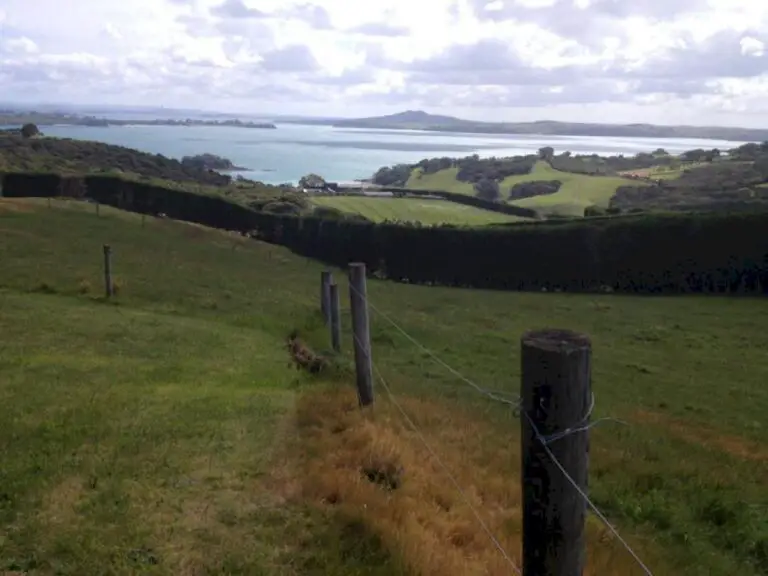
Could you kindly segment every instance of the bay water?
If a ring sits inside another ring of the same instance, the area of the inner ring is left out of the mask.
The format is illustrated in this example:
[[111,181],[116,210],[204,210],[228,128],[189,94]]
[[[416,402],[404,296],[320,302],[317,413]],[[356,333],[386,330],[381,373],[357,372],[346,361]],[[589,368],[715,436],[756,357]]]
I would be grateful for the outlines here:
[[556,152],[570,151],[574,154],[633,155],[639,152],[650,152],[661,147],[673,154],[697,148],[726,150],[740,146],[741,142],[694,139],[472,134],[402,130],[351,129],[299,124],[277,124],[277,129],[259,129],[218,126],[148,126],[136,125],[101,127],[69,126],[41,126],[42,132],[48,136],[100,141],[179,159],[184,156],[210,153],[224,157],[247,170],[239,173],[248,178],[272,184],[295,182],[308,173],[316,173],[331,181],[345,182],[370,177],[380,167],[400,163],[414,163],[424,158],[445,156],[459,157],[477,154],[483,157],[534,153],[543,146],[552,146]]

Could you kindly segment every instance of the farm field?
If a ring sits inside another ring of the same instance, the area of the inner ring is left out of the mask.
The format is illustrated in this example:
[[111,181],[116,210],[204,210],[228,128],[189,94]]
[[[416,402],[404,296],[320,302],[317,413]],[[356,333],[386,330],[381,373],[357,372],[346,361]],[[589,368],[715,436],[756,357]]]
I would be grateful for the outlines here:
[[[538,180],[560,180],[563,184],[558,193],[515,201],[511,204],[540,210],[545,213],[573,216],[582,216],[585,208],[592,205],[607,207],[618,186],[627,185],[628,180],[618,177],[592,176],[554,170],[547,162],[538,162],[530,174],[506,177],[499,185],[504,198],[508,197],[509,188],[516,183]],[[474,194],[472,184],[456,180],[457,168],[453,168],[426,175],[414,173],[405,186],[416,189],[446,190],[459,193]]]
[[[377,384],[376,410],[360,414],[354,397],[344,273],[334,270],[343,298],[344,351],[320,377],[293,369],[285,347],[286,336],[295,329],[319,352],[329,348],[317,303],[320,265],[277,247],[185,223],[141,217],[102,206],[99,218],[90,204],[0,199],[0,413],[3,462],[0,474],[0,570],[36,574],[444,574],[511,573],[456,490]],[[397,399],[515,561],[520,559],[519,422],[506,406],[481,397],[403,337],[388,318],[462,374],[487,388],[516,393],[519,387],[519,338],[525,330],[547,326],[580,330],[592,337],[595,418],[614,417],[591,430],[590,495],[656,575],[759,576],[768,571],[768,414],[767,302],[759,299],[505,293],[404,285],[371,279],[369,285],[374,362]],[[594,517],[588,521],[588,576],[644,573]],[[361,477],[361,467],[395,462],[404,468],[402,485],[390,493]],[[118,295],[108,303],[102,297],[101,245],[113,246]]]
[[360,214],[373,221],[378,222],[389,220],[420,222],[427,225],[434,224],[479,225],[527,220],[527,219],[446,201],[410,198],[381,198],[350,196],[322,196],[310,199],[315,205],[332,207],[345,212]]

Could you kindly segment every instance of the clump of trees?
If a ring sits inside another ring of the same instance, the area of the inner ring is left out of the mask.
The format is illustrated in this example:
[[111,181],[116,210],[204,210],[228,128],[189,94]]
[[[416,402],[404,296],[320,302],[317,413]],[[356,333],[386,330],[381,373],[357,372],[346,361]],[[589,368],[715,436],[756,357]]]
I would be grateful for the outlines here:
[[553,194],[557,192],[563,184],[558,180],[552,180],[550,181],[534,181],[517,183],[510,188],[509,195],[509,200],[518,200],[531,197]]
[[474,186],[475,192],[477,197],[483,200],[492,201],[497,201],[501,198],[499,183],[494,180],[485,178],[475,183]]
[[36,124],[32,123],[27,123],[22,126],[21,131],[21,135],[25,138],[29,138],[40,135],[40,132]]
[[509,176],[526,174],[530,173],[537,159],[534,155],[505,158],[487,158],[481,159],[478,154],[457,160],[458,171],[456,177],[458,181],[476,183],[486,180],[499,182]]
[[406,164],[400,164],[389,167],[382,167],[373,176],[373,183],[383,186],[404,187],[410,178],[413,170],[413,166]]
[[181,163],[186,166],[202,170],[235,170],[239,168],[232,163],[230,159],[208,153],[192,156],[185,156],[181,159]]
[[326,182],[324,178],[314,173],[309,174],[304,176],[299,180],[299,188],[323,188],[326,186]]

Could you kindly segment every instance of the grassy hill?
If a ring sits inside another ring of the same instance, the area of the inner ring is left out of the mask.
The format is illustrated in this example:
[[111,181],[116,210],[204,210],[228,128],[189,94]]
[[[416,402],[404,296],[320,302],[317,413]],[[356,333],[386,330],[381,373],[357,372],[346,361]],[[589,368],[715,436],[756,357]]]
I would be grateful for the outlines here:
[[495,223],[522,221],[526,219],[441,200],[402,198],[377,198],[354,196],[323,196],[310,199],[313,204],[330,207],[349,213],[359,214],[375,222],[390,220],[417,222],[427,225],[437,224],[480,225]]
[[[185,223],[147,218],[102,207],[100,218],[86,203],[0,200],[0,399],[0,448],[0,570],[46,574],[445,574],[510,573],[458,493],[378,386],[375,412],[360,414],[353,393],[346,295],[343,303],[344,351],[324,374],[312,377],[293,368],[285,347],[285,336],[297,328],[315,351],[328,350],[328,338],[317,309],[319,265],[279,248]],[[711,297],[653,298],[491,292],[412,286],[370,280],[370,302],[460,372],[487,388],[516,393],[519,386],[519,338],[524,330],[546,325],[588,332],[594,343],[595,417],[611,416],[626,424],[604,423],[591,431],[590,494],[657,575],[757,576],[768,571],[768,451],[764,427],[768,402],[765,322],[768,311],[762,300]],[[404,339],[382,316],[372,313],[373,360],[401,404],[454,475],[501,544],[519,561],[520,549],[519,421],[501,404],[487,402]],[[588,522],[588,576],[642,574],[593,517]],[[108,303],[101,296],[101,244],[112,244],[119,294]],[[403,484],[391,493],[366,480],[361,468],[402,465]],[[343,295],[348,293],[342,271],[334,271]]]
[[[595,176],[558,171],[545,162],[537,162],[530,174],[510,176],[501,181],[500,186],[503,197],[507,197],[510,187],[517,183],[541,180],[560,180],[563,186],[554,194],[516,200],[512,204],[540,210],[544,213],[550,213],[573,216],[582,216],[586,207],[593,205],[601,207],[607,207],[617,188],[628,183],[626,179],[610,176]],[[419,189],[444,190],[452,192],[475,195],[472,182],[462,182],[456,179],[458,168],[453,167],[430,174],[423,174],[419,169],[415,169],[405,187]]]

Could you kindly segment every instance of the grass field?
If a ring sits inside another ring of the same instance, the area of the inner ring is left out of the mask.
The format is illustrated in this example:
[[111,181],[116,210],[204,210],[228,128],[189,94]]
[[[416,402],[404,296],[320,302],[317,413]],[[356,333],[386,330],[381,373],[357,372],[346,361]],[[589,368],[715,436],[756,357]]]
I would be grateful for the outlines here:
[[[535,209],[547,213],[574,216],[582,216],[585,208],[592,205],[607,207],[618,186],[627,185],[627,180],[619,177],[592,176],[558,171],[545,162],[538,162],[530,174],[508,177],[499,184],[504,198],[508,197],[510,187],[516,183],[537,180],[560,180],[563,184],[559,191],[554,194],[515,201],[511,204]],[[406,185],[408,188],[442,190],[467,194],[475,194],[471,183],[461,182],[456,179],[457,167],[426,175],[419,175],[416,170]]]
[[360,214],[373,221],[395,220],[417,222],[428,224],[484,225],[492,223],[522,221],[526,219],[441,200],[424,200],[412,198],[383,198],[344,196],[313,197],[311,201],[317,205],[332,207],[347,212]]
[[[344,304],[345,352],[324,375],[314,378],[292,368],[285,347],[285,335],[297,328],[317,351],[329,348],[317,307],[319,265],[280,248],[182,223],[138,217],[103,207],[97,218],[91,205],[0,200],[0,422],[0,572],[39,574],[357,574],[499,575],[510,573],[449,480],[402,421],[379,386],[376,410],[364,413],[357,411],[350,369],[349,318]],[[411,286],[370,280],[370,302],[459,371],[485,387],[516,392],[519,386],[519,337],[525,329],[548,326],[578,329],[592,336],[596,417],[613,416],[626,424],[606,423],[591,430],[590,493],[657,576],[757,576],[768,572],[768,414],[767,303],[763,300],[704,297],[667,298],[507,293]],[[505,407],[478,397],[372,313],[373,359],[394,393],[506,549],[520,561],[519,422]],[[590,517],[587,575],[641,575],[629,555]],[[361,477],[361,467],[403,465],[403,486],[389,493]],[[101,299],[101,244],[112,244],[119,293],[111,303]],[[335,271],[343,295],[347,294],[343,273]]]

